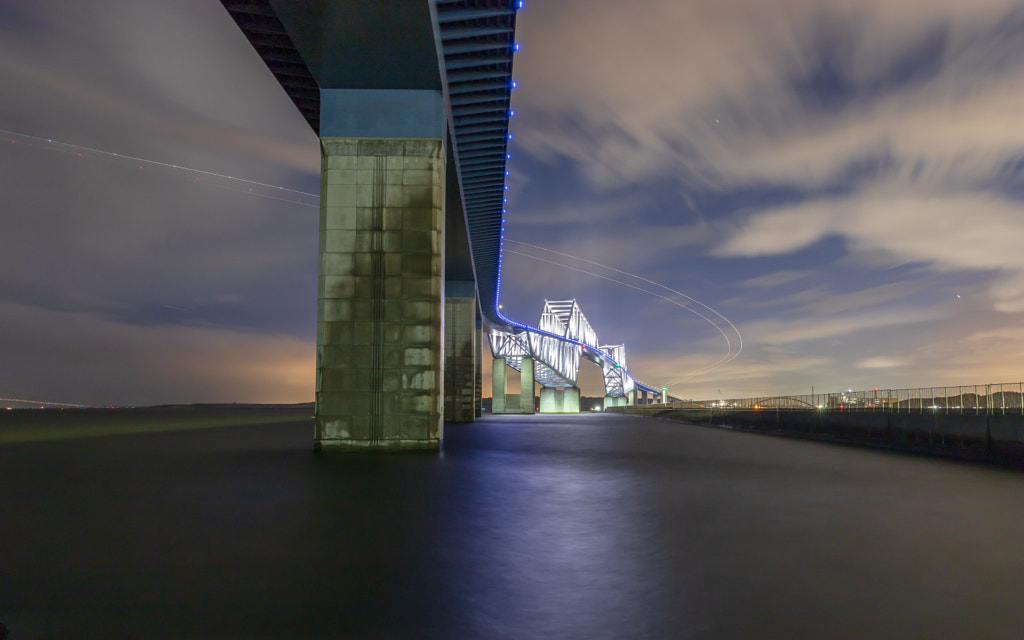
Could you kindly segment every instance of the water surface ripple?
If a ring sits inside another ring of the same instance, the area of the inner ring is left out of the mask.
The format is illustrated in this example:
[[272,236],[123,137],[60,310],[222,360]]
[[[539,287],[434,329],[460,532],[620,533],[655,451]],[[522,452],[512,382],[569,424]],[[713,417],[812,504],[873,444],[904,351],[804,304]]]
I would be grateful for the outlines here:
[[313,455],[311,425],[308,421],[0,445],[0,619],[11,628],[11,640],[35,638],[708,638],[1024,638],[1024,475],[1015,471],[610,415],[550,416],[492,416],[471,425],[448,425],[443,455]]

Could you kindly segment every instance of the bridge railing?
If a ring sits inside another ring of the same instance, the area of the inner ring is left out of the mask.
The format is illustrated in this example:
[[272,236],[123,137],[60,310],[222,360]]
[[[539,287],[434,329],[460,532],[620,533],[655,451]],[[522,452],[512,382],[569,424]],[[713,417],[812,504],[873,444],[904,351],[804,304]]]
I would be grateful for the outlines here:
[[933,412],[941,413],[1010,414],[1024,414],[1024,382],[1004,382],[974,385],[942,386],[896,389],[849,390],[831,393],[688,401],[669,403],[665,407],[687,409],[805,409],[809,411],[832,411],[916,413]]

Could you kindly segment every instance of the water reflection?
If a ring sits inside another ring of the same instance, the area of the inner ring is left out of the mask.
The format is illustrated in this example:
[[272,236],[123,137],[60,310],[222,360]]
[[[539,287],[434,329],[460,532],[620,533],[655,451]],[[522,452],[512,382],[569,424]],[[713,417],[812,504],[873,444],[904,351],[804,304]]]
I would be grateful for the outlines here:
[[[478,535],[466,540],[466,556],[462,561],[474,576],[465,595],[480,605],[472,625],[482,633],[504,629],[512,638],[517,630],[508,623],[529,620],[532,630],[543,637],[602,637],[623,631],[623,623],[659,593],[661,568],[657,562],[658,552],[647,511],[649,504],[643,484],[629,469],[616,469],[590,459],[562,453],[541,455],[502,452],[485,456],[474,472],[479,511],[465,514],[465,521]],[[660,626],[657,621],[638,619],[628,626],[633,637]]]
[[9,625],[12,639],[52,637],[397,638],[638,638],[867,637],[1020,638],[1024,629],[1024,555],[1017,550],[1024,535],[1024,494],[1021,473],[847,448],[613,416],[500,417],[448,428],[444,456],[312,455],[306,423],[0,446],[0,493],[4,498],[0,543],[0,620]]

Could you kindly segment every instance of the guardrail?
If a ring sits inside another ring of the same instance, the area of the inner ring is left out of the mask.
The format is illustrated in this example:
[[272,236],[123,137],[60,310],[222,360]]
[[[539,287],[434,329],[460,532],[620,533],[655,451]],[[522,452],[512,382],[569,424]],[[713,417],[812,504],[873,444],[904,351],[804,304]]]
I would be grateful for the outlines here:
[[1024,382],[1006,382],[976,385],[942,386],[901,389],[875,389],[867,391],[848,390],[833,393],[760,397],[676,402],[659,406],[666,408],[693,409],[774,409],[830,411],[903,413],[1014,414],[1024,415]]

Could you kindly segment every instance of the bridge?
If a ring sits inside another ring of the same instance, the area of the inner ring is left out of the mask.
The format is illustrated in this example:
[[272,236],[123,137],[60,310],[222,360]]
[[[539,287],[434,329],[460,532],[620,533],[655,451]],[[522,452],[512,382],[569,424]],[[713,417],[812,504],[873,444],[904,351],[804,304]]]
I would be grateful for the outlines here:
[[635,388],[657,391],[637,383],[625,372],[622,346],[599,347],[579,308],[546,307],[539,328],[506,319],[498,305],[507,204],[506,187],[511,96],[516,18],[522,0],[391,0],[385,3],[356,0],[221,0],[222,4],[321,141],[321,176],[315,443],[316,449],[439,449],[445,421],[470,422],[481,413],[481,329],[490,331],[495,357],[522,370],[538,362],[538,377],[549,398],[572,396],[580,357],[593,359],[605,370],[606,394],[615,403],[628,402]]
[[[604,381],[605,407],[632,405],[638,391],[646,397],[647,392],[654,390],[637,382],[625,367],[625,345],[599,345],[597,335],[583,313],[577,300],[546,301],[537,327],[518,331],[490,330],[489,337],[494,363],[492,371],[492,412],[497,413],[534,413],[534,382],[541,384],[540,409],[541,413],[578,413],[580,409],[580,392],[577,385],[581,360],[587,359],[601,367]],[[505,366],[521,372],[521,392],[517,398],[511,399],[507,396]]]

